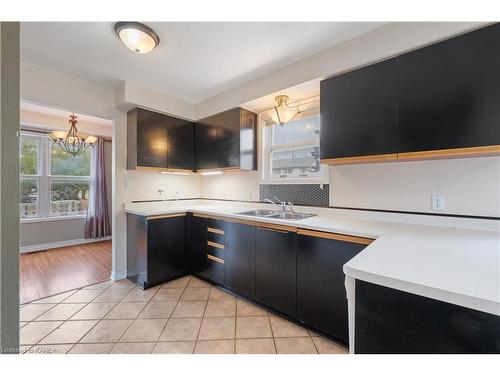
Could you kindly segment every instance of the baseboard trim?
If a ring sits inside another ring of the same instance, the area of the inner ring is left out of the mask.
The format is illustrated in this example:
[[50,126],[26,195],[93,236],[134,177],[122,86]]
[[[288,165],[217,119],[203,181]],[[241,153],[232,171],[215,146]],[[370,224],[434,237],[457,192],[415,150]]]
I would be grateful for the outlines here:
[[26,253],[46,250],[56,248],[70,246],[85,244],[90,243],[103,241],[113,239],[109,235],[108,237],[104,237],[96,239],[78,239],[62,241],[32,245],[24,246],[20,247],[20,253]]
[[124,279],[127,277],[127,273],[126,271],[120,272],[111,271],[110,278],[111,280],[116,281]]

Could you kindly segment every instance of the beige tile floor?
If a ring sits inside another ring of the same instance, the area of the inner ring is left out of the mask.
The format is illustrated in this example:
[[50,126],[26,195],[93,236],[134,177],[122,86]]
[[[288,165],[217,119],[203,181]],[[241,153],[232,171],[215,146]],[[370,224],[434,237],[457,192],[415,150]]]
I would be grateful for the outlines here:
[[68,353],[156,353],[189,354],[193,353],[216,354],[347,354],[347,349],[259,307],[192,276],[187,276],[144,291],[126,280],[115,282],[109,281],[36,301],[20,307],[20,352],[25,353],[55,354]]

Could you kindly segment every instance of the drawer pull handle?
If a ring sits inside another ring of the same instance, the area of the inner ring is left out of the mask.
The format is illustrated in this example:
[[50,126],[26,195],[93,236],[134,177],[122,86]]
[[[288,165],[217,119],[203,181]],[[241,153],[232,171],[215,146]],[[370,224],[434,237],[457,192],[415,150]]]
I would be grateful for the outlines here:
[[207,254],[207,259],[223,264],[224,264],[224,260],[209,254]]
[[224,246],[224,245],[216,243],[211,241],[207,241],[207,245],[210,246],[222,249],[226,248]]
[[286,233],[294,233],[294,231],[290,231],[285,229],[280,229],[267,227],[257,226],[257,228],[264,230],[273,232]]
[[219,229],[208,227],[207,226],[207,231],[213,233],[221,235],[224,235],[225,233],[224,231]]

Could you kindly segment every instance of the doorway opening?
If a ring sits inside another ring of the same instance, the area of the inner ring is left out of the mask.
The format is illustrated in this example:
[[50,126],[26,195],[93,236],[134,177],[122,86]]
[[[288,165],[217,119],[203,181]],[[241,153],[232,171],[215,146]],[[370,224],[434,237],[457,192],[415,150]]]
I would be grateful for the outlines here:
[[56,109],[32,103],[20,102],[20,189],[19,193],[20,225],[20,303],[23,304],[53,296],[64,292],[109,280],[112,266],[111,234],[112,168],[112,141],[113,125],[111,120],[78,114],[77,132],[90,134],[99,138],[95,144],[75,155],[70,154],[51,139],[48,133],[55,131],[68,132],[68,116],[72,114],[72,109]]

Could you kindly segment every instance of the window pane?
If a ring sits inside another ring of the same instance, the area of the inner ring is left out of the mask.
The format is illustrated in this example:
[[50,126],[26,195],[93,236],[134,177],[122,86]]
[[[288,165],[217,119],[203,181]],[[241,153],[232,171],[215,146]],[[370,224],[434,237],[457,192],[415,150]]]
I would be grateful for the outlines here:
[[26,175],[38,175],[38,159],[40,143],[40,138],[31,136],[21,135],[20,140],[20,173]]
[[39,198],[38,179],[24,179],[24,178],[20,180],[20,217],[24,218],[39,217]]
[[272,151],[271,156],[271,174],[279,176],[295,176],[295,177],[311,175],[320,171],[319,146],[307,146],[309,147],[304,147],[286,150]]
[[51,143],[51,175],[56,176],[90,176],[91,147],[82,153],[74,156],[63,151],[58,145]]
[[55,216],[74,215],[86,213],[88,204],[89,188],[89,181],[76,181],[57,179],[51,180],[50,193],[50,215]]
[[273,133],[270,139],[272,145],[287,144],[306,141],[319,141],[319,137],[320,125],[319,116],[314,116],[292,121],[282,126],[278,125],[275,125],[268,127],[268,131]]

